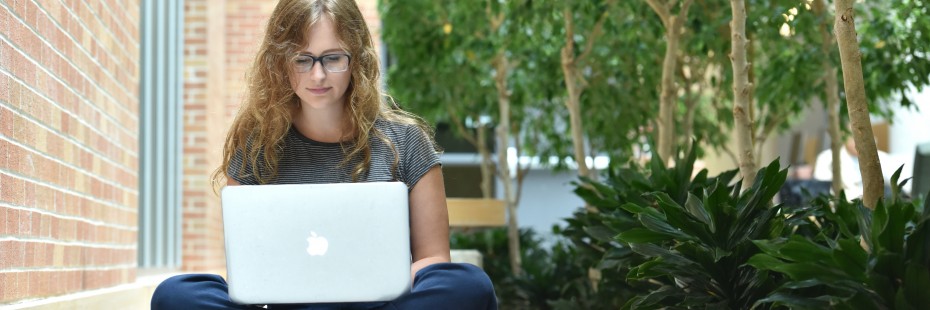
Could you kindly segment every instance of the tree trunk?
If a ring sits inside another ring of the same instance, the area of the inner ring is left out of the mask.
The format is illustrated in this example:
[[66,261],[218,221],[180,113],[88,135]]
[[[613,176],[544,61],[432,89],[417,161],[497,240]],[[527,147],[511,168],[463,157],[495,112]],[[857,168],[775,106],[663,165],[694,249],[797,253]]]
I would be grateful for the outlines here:
[[691,150],[694,146],[693,144],[695,141],[692,136],[693,134],[694,118],[696,110],[696,105],[699,100],[699,95],[694,95],[696,96],[692,98],[690,94],[686,94],[685,106],[686,108],[684,123],[684,137],[686,140],[682,142],[685,147],[684,151],[686,154],[691,152]]
[[749,113],[750,96],[752,85],[748,82],[749,64],[746,59],[747,55],[746,47],[749,42],[746,38],[745,29],[746,17],[745,0],[731,0],[733,18],[731,22],[731,53],[730,57],[733,68],[733,86],[734,100],[733,107],[739,162],[740,173],[743,178],[742,189],[745,190],[752,186],[757,172],[752,143],[752,125]]
[[480,172],[481,170],[481,182],[480,186],[483,198],[488,199],[492,198],[492,178],[494,177],[493,166],[493,160],[492,162],[490,151],[487,146],[487,127],[483,124],[478,124],[477,129],[477,142],[476,147],[481,157]]
[[[699,65],[695,64],[693,60],[687,62],[683,59],[678,59],[680,76],[684,82],[683,91],[684,89],[684,99],[685,113],[682,130],[684,139],[679,141],[680,145],[684,146],[683,153],[687,154],[691,152],[695,139],[693,136],[694,119],[697,105],[704,90],[705,69],[698,69]],[[684,70],[687,65],[688,71],[687,75]]]
[[867,208],[874,208],[878,201],[884,195],[884,181],[872,130],[868,105],[865,92],[858,41],[856,35],[853,3],[854,5],[854,0],[835,0],[835,7],[836,14],[834,28],[839,48],[849,117],[853,131],[853,135],[859,157],[860,171],[863,183],[863,202]]
[[670,3],[661,3],[657,0],[646,0],[646,2],[661,19],[666,30],[666,49],[664,58],[660,90],[660,105],[657,128],[656,153],[664,160],[666,165],[672,164],[675,156],[675,120],[677,104],[677,90],[674,80],[675,73],[677,69],[677,55],[682,26],[687,18],[688,10],[693,0],[681,0],[681,7],[678,15],[672,15],[669,7]]
[[817,12],[822,21],[820,27],[821,41],[821,47],[823,55],[823,69],[826,95],[828,119],[828,132],[831,140],[832,188],[837,199],[843,189],[840,154],[843,141],[840,130],[839,109],[840,104],[837,73],[832,61],[831,56],[833,49],[833,39],[829,32],[828,27],[829,14],[824,0],[818,0],[813,3],[815,12]]
[[677,26],[677,16],[671,16],[669,28],[666,29],[666,49],[663,64],[660,95],[660,104],[658,120],[658,129],[657,152],[659,156],[664,162],[667,165],[674,160],[675,128],[675,119],[677,104],[677,88],[674,81],[675,72],[677,68],[677,56],[680,34],[680,30]]
[[[566,41],[564,46],[561,51],[561,63],[568,95],[566,102],[566,106],[569,112],[571,132],[573,142],[574,158],[578,166],[578,172],[579,176],[590,177],[590,171],[586,162],[586,154],[584,148],[584,138],[581,115],[580,102],[580,96],[582,91],[576,66],[576,60],[574,56],[574,33],[573,14],[567,6],[564,10],[564,15],[566,31]],[[592,41],[595,38],[587,38]]]
[[513,188],[513,178],[510,172],[510,166],[507,153],[509,148],[510,134],[510,97],[506,82],[509,65],[506,57],[501,49],[496,57],[495,62],[496,71],[495,82],[498,92],[499,122],[496,129],[498,144],[498,171],[504,190],[504,198],[507,207],[508,227],[508,243],[510,262],[513,274],[522,275],[522,262],[519,239],[519,230]]

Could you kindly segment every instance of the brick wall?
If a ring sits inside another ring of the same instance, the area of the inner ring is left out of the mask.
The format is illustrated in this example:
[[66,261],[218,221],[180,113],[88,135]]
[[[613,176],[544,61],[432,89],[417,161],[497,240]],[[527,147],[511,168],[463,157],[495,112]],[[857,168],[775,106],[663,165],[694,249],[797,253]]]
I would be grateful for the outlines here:
[[135,280],[137,231],[138,165],[139,0],[34,1],[0,1],[0,304],[113,286]]
[[226,53],[225,40],[226,0],[187,0],[185,4],[184,97],[184,129],[183,232],[183,269],[187,271],[222,271],[225,267],[220,202],[210,183],[210,175],[219,165],[225,130],[231,120],[228,116],[225,84],[226,78]]
[[[277,1],[223,0],[187,0],[185,4],[185,80],[184,195],[184,239],[183,243],[184,271],[209,271],[224,272],[225,264],[221,214],[219,200],[209,184],[209,176],[221,163],[221,153],[226,132],[243,98],[245,86],[245,73],[252,61],[263,34],[267,21]],[[380,45],[380,21],[377,14],[377,0],[361,0],[359,5],[376,37],[376,44]]]

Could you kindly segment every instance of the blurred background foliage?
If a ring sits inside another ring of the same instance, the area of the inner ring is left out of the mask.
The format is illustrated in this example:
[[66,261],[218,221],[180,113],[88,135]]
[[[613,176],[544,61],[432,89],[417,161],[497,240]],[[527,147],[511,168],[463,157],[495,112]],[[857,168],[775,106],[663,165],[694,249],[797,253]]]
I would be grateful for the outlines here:
[[[761,168],[751,188],[742,192],[736,170],[710,177],[692,165],[710,149],[736,157],[728,145],[734,123],[730,37],[731,2],[726,0],[694,0],[683,24],[674,77],[676,99],[674,167],[667,167],[654,156],[660,86],[666,41],[665,27],[647,1],[573,0],[380,0],[388,70],[384,81],[399,105],[435,123],[446,123],[476,141],[479,126],[490,130],[500,123],[501,93],[509,95],[511,146],[521,150],[521,155],[558,158],[553,169],[570,169],[576,142],[584,146],[585,154],[609,156],[610,168],[578,178],[576,194],[588,203],[552,230],[558,238],[546,242],[528,229],[519,230],[523,273],[512,271],[505,228],[453,233],[452,247],[478,249],[484,254],[484,267],[495,283],[501,306],[508,309],[725,308],[772,308],[915,309],[927,304],[925,291],[930,285],[928,209],[922,200],[894,195],[870,211],[858,200],[826,196],[814,197],[798,207],[772,203],[787,174],[776,162]],[[745,0],[747,11],[748,60],[750,64],[752,136],[759,161],[762,142],[790,128],[811,105],[827,105],[824,67],[837,68],[842,123],[847,118],[840,61],[835,42],[824,42],[821,25],[832,35],[834,13],[828,0],[826,13],[815,11],[810,0]],[[905,91],[930,85],[930,5],[924,0],[858,2],[856,9],[863,75],[871,115],[888,118],[895,106],[913,106]],[[578,106],[583,125],[581,141],[571,133],[569,84],[581,86]],[[676,10],[687,0],[658,1]],[[508,70],[499,73],[498,57],[507,58]],[[571,20],[574,35],[566,39],[567,20]]]

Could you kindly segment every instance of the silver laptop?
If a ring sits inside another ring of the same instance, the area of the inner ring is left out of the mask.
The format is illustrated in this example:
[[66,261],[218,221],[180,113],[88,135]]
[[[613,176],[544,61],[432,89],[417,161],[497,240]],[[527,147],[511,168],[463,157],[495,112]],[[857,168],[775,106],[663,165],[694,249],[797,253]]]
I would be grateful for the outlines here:
[[241,186],[227,186],[221,192],[227,264],[227,280],[232,301],[244,304],[314,303],[384,301],[392,300],[411,289],[410,267],[408,188],[401,182],[360,183]]

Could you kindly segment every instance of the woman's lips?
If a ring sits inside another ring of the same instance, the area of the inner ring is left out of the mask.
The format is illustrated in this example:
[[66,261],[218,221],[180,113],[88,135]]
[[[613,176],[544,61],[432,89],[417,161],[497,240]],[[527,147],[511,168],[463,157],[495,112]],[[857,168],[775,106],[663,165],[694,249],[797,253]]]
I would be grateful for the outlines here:
[[323,88],[307,88],[307,90],[314,94],[321,95],[319,94],[324,94],[330,90],[332,88],[330,87],[327,87]]

